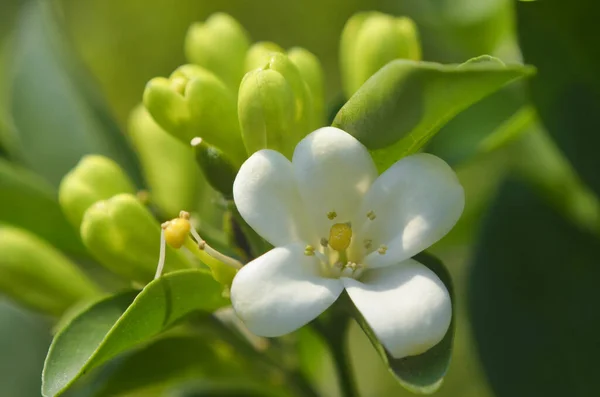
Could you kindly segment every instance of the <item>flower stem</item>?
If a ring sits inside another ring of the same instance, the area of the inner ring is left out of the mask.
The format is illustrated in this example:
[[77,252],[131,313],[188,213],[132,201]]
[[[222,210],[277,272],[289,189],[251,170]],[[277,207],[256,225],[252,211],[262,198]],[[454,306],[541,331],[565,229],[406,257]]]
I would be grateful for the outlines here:
[[349,299],[344,291],[338,299],[335,305],[331,308],[329,317],[322,317],[312,323],[316,331],[322,336],[329,346],[338,375],[338,380],[342,396],[347,397],[358,397],[359,394],[346,344],[347,336],[351,318],[346,308]]

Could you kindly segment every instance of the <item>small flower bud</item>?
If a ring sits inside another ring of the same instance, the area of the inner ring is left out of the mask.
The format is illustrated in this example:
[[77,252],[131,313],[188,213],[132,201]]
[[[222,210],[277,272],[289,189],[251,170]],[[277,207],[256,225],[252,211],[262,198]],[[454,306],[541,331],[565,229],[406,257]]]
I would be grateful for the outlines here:
[[83,215],[88,208],[97,201],[104,200],[121,193],[135,193],[134,185],[119,165],[109,158],[98,155],[87,155],[82,158],[75,168],[65,175],[59,187],[59,201],[63,211],[72,224],[79,228]]
[[299,47],[294,47],[287,52],[288,57],[297,68],[310,89],[313,101],[314,111],[315,113],[314,118],[317,124],[316,127],[321,127],[324,123],[325,114],[324,105],[324,72],[321,64],[318,58],[306,49]]
[[223,194],[224,198],[231,199],[233,194],[233,182],[237,173],[238,169],[228,157],[219,149],[211,145],[201,138],[195,138],[190,142],[194,149],[196,161],[200,168],[203,172],[208,183],[216,190]]
[[202,23],[195,23],[190,26],[185,41],[185,53],[189,62],[203,67],[215,74],[235,93],[244,74],[244,64],[246,53],[250,45],[248,35],[242,26],[232,17],[223,13],[215,13]]
[[402,59],[421,60],[421,49],[416,26],[410,18],[404,17],[396,17],[376,12],[365,12],[356,14],[347,22],[342,34],[340,49],[340,56],[343,86],[345,93],[348,98],[371,76],[387,63],[395,59]]
[[276,53],[284,53],[284,50],[278,45],[274,43],[270,42],[262,41],[264,42],[258,42],[252,45],[248,51],[245,58],[245,71],[248,72],[260,68],[264,68],[268,63],[272,55]]
[[246,157],[238,122],[235,96],[220,79],[206,69],[196,65],[184,65],[174,71],[168,79],[159,77],[150,80],[145,89],[143,101],[145,106],[156,122],[165,130],[186,144],[194,137],[199,136],[208,140],[225,152],[237,163],[242,163]]
[[295,102],[295,109],[294,122],[296,127],[293,135],[289,137],[290,144],[294,146],[305,136],[311,131],[318,127],[315,117],[314,105],[311,92],[309,87],[302,77],[301,73],[291,60],[284,54],[277,53],[272,55],[267,66],[263,69],[270,69],[280,73],[285,79],[290,86],[294,94]]
[[[121,194],[95,204],[86,211],[81,226],[81,234],[83,242],[96,259],[107,268],[117,274],[127,279],[144,283],[152,280],[155,272],[156,260],[159,256],[160,240],[160,226],[153,216],[133,195]],[[192,267],[190,263],[182,253],[167,246],[166,268],[172,270]]]
[[145,181],[148,186],[152,203],[157,206],[165,217],[170,218],[176,217],[181,208],[194,210],[214,192],[207,183],[197,165],[191,148],[166,132],[156,123],[143,106],[139,106],[130,114],[128,133],[142,166]]
[[99,289],[72,262],[47,242],[24,230],[6,226],[1,226],[0,232],[0,291],[17,302],[36,310],[53,315],[58,316],[70,307],[80,301],[92,298],[100,293]]
[[238,97],[238,114],[243,140],[249,155],[259,150],[267,148],[279,151],[291,159],[296,142],[294,137],[297,127],[295,123],[295,97],[291,86],[279,72],[269,69],[257,69],[246,74],[240,86],[240,91]]

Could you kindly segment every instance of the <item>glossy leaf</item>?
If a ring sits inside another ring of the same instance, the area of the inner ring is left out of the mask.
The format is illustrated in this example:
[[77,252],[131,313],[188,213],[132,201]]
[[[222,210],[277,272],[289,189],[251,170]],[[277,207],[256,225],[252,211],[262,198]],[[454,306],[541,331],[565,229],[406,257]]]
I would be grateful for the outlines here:
[[0,158],[0,222],[8,223],[31,231],[59,248],[68,252],[81,255],[85,255],[85,248],[76,232],[66,219],[60,208],[55,190],[49,183],[39,176],[23,168],[10,163]]
[[61,395],[72,383],[88,371],[104,363],[115,356],[151,339],[185,316],[196,311],[211,312],[228,303],[222,296],[222,288],[207,271],[197,269],[174,272],[151,282],[139,293],[135,291],[129,291],[101,300],[76,316],[55,336],[47,357],[44,369],[42,392],[45,397]]
[[[410,391],[421,394],[430,394],[438,390],[448,369],[451,357],[455,326],[454,321],[454,316],[449,329],[442,341],[425,353],[415,356],[411,356],[400,359],[395,359],[391,355],[379,341],[358,310],[354,310],[354,316],[384,362],[400,384]],[[414,258],[433,271],[447,287],[454,305],[454,292],[450,274],[441,261],[430,254],[422,253]]]
[[417,62],[406,60],[396,60],[389,63],[372,76],[348,101],[340,110],[334,120],[333,125],[342,129],[353,135],[371,151],[379,170],[383,171],[400,158],[416,152],[436,134],[441,127],[461,111],[507,84],[513,81],[533,73],[533,68],[520,65],[505,65],[498,59],[483,55],[459,65],[444,65],[426,62]]
[[595,9],[597,3],[592,0],[580,0],[565,8],[565,2],[556,0],[547,0],[532,2],[517,2],[518,31],[524,59],[539,68],[539,74],[530,82],[531,98],[538,111],[541,121],[583,179],[596,193],[600,195],[600,159],[597,149],[600,144],[600,119],[598,115],[600,111],[600,49],[597,38],[599,31]]
[[600,332],[600,312],[597,307],[600,270],[598,255],[600,244],[596,237],[579,229],[560,216],[529,187],[512,180],[502,186],[484,224],[471,268],[468,294],[474,335],[482,365],[496,397],[518,397],[541,396],[552,397],[575,396],[595,396],[598,390],[597,379],[600,350],[598,339]]

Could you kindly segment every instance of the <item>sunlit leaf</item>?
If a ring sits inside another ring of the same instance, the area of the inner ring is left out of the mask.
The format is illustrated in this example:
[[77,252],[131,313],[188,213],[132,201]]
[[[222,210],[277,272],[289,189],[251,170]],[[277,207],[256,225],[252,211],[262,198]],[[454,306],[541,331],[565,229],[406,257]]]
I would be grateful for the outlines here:
[[46,397],[61,395],[72,383],[88,371],[98,366],[119,354],[149,340],[185,316],[196,311],[211,312],[228,303],[222,296],[222,287],[212,277],[208,271],[200,270],[184,270],[171,273],[148,284],[141,292],[129,291],[101,300],[76,316],[55,336],[47,357],[43,374],[42,394]]
[[532,74],[535,69],[521,65],[506,65],[496,58],[483,55],[459,65],[443,65],[434,63],[397,60],[390,62],[369,79],[348,101],[340,110],[334,120],[333,125],[351,133],[370,150],[380,171],[384,170],[400,158],[415,153],[433,137],[443,125],[464,109],[511,82]]

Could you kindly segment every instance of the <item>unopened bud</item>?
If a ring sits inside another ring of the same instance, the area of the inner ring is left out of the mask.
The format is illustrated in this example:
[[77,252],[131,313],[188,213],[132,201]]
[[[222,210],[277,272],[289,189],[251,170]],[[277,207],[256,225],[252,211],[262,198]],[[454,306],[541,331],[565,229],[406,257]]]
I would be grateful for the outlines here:
[[235,94],[216,76],[208,70],[196,65],[184,65],[179,68],[168,78],[154,78],[146,86],[143,101],[145,106],[157,123],[165,130],[187,145],[193,137],[199,136],[208,140],[225,152],[235,161],[241,164],[246,156],[238,124]]
[[70,307],[81,301],[92,298],[100,293],[98,287],[93,284],[77,266],[48,243],[25,230],[6,226],[1,226],[0,231],[0,292],[19,303],[39,311],[53,315],[58,316]]
[[324,72],[321,64],[318,58],[306,49],[299,47],[294,47],[287,52],[288,57],[297,68],[310,89],[312,96],[314,111],[314,118],[318,128],[323,125],[325,121],[324,98]]
[[276,53],[282,53],[285,51],[280,46],[272,42],[262,41],[264,42],[258,42],[252,45],[248,51],[245,58],[245,71],[248,72],[259,68],[263,68],[269,61],[272,55]]
[[340,49],[340,56],[343,86],[345,93],[348,98],[370,77],[382,67],[394,59],[402,59],[421,60],[421,49],[416,26],[409,17],[396,17],[376,12],[365,12],[356,14],[347,22],[342,34]]
[[281,73],[270,69],[257,69],[246,74],[241,84],[238,99],[238,114],[243,140],[249,155],[259,150],[269,148],[280,152],[291,159],[296,142],[295,103],[295,98],[293,90]]
[[203,67],[217,75],[229,88],[232,92],[236,92],[244,73],[244,64],[247,51],[249,47],[249,38],[243,27],[232,17],[223,13],[215,13],[202,23],[195,23],[190,26],[185,41],[185,53],[189,62]]
[[75,168],[65,175],[60,185],[59,192],[59,202],[68,219],[78,228],[86,210],[97,201],[104,200],[121,193],[135,193],[134,185],[119,165],[109,158],[98,155],[87,155],[82,158]]
[[[81,235],[85,245],[98,261],[111,271],[130,280],[145,283],[153,279],[160,246],[160,226],[151,213],[133,195],[121,194],[107,200],[98,202],[88,209],[85,214],[81,226]],[[167,246],[166,270],[182,269],[192,267],[189,261],[181,252]]]
[[146,183],[148,187],[152,203],[158,207],[166,218],[176,217],[182,207],[192,210],[198,208],[203,200],[210,200],[214,192],[207,183],[197,165],[191,148],[163,130],[153,119],[143,106],[138,106],[130,115],[128,133],[139,159]]

